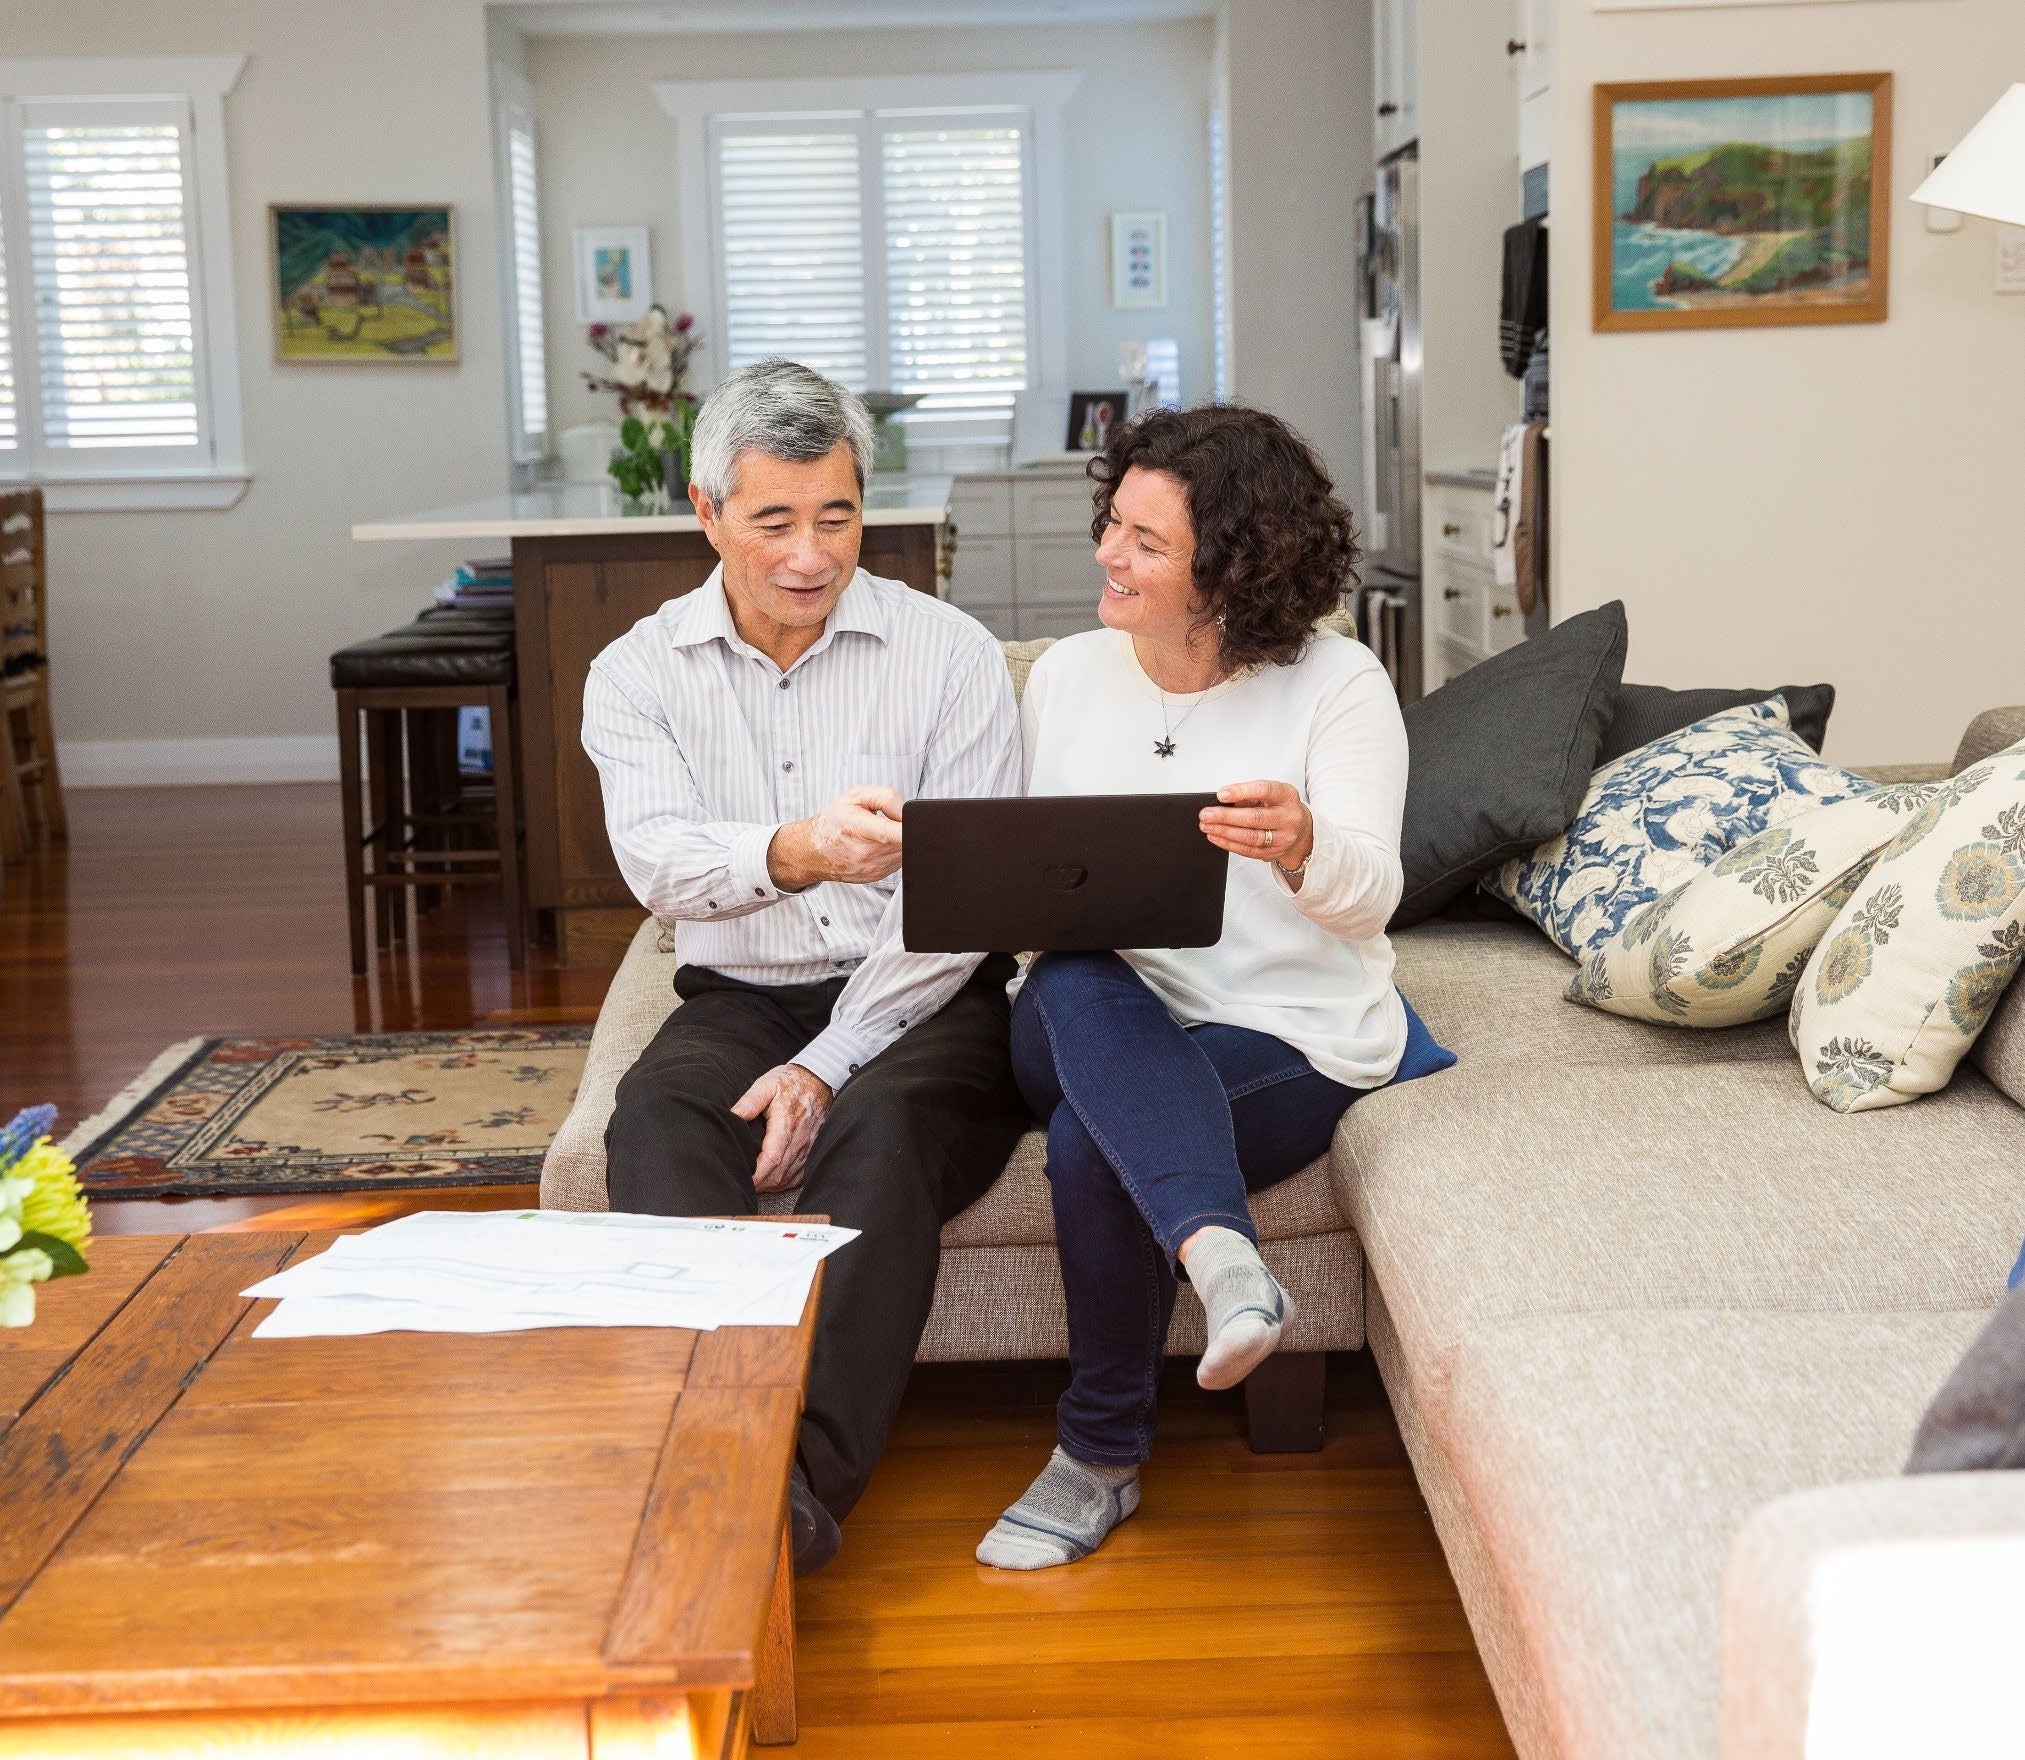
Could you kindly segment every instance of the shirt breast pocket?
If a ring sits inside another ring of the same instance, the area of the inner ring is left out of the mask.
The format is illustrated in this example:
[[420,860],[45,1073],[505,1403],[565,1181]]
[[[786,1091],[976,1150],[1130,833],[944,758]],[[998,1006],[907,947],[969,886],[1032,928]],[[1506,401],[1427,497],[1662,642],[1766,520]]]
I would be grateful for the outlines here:
[[837,793],[856,787],[882,787],[894,789],[905,799],[913,798],[919,791],[923,756],[917,752],[887,752],[855,751],[844,756],[839,771]]

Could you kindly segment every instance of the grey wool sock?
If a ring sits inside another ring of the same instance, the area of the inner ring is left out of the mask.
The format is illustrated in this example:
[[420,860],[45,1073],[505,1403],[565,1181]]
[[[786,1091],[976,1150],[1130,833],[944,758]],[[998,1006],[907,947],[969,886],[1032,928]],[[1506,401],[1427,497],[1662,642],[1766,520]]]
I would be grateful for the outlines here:
[[1191,1286],[1205,1307],[1206,1345],[1196,1373],[1199,1386],[1214,1390],[1236,1386],[1278,1346],[1284,1324],[1292,1312],[1292,1302],[1264,1264],[1254,1244],[1235,1230],[1214,1225],[1200,1231],[1189,1244],[1186,1266]]
[[1008,1570],[1036,1570],[1076,1562],[1093,1552],[1115,1526],[1134,1513],[1139,1503],[1138,1467],[1089,1465],[1056,1448],[1040,1475],[1005,1513],[979,1544],[975,1556],[980,1564]]

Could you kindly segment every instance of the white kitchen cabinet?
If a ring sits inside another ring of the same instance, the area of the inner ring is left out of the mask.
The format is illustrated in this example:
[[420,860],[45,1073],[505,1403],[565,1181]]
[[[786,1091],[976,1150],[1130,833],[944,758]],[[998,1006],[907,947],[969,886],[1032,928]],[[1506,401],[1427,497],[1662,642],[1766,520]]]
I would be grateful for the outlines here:
[[1427,482],[1424,555],[1428,558],[1424,588],[1433,631],[1432,657],[1438,676],[1430,681],[1430,689],[1522,639],[1525,633],[1511,589],[1496,585],[1491,554],[1493,491],[1486,483],[1451,477]]
[[1373,40],[1374,142],[1377,157],[1383,158],[1418,138],[1417,0],[1373,0]]
[[1091,538],[1092,486],[1079,471],[1018,471],[957,477],[951,499],[954,552],[948,597],[1003,639],[1027,640],[1074,633],[1097,626],[1102,573],[1095,563]]
[[1552,99],[1556,0],[1513,0],[1513,35],[1508,44],[1516,63],[1519,168],[1522,173],[1551,161],[1553,140]]

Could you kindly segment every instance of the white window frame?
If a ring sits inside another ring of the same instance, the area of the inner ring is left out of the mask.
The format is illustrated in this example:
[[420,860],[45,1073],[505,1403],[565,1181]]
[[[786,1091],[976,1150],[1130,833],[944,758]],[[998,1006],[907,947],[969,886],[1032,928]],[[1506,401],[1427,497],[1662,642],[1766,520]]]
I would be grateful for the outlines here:
[[[545,461],[552,445],[554,409],[548,381],[548,285],[542,260],[534,265],[543,297],[543,331],[536,339],[542,355],[545,405],[549,416],[538,438],[529,436],[525,420],[517,255],[510,141],[516,124],[524,128],[539,152],[539,136],[533,88],[524,75],[497,63],[493,65],[497,212],[500,216],[504,345],[510,430],[510,461],[514,466],[533,467]],[[537,178],[537,228],[542,226]]]
[[[224,126],[224,104],[247,60],[246,56],[36,59],[0,58],[0,201],[7,223],[7,277],[20,451],[0,461],[0,483],[39,482],[52,511],[107,511],[230,508],[242,498],[250,481],[245,455]],[[26,244],[26,183],[17,140],[16,106],[30,100],[171,101],[187,105],[187,245],[191,256],[193,316],[197,344],[199,424],[208,441],[208,458],[192,466],[50,467],[36,456],[40,445],[40,365],[23,347],[34,332],[32,266]]]
[[[863,113],[878,111],[972,112],[981,123],[1019,111],[1026,136],[1028,254],[1033,273],[1028,311],[1030,393],[1067,394],[1063,264],[1063,109],[1084,75],[1078,70],[1003,74],[964,74],[758,81],[655,82],[654,96],[675,124],[685,298],[706,318],[705,335],[694,365],[698,379],[707,387],[725,376],[727,323],[710,136],[712,122],[796,121],[817,128],[847,112],[854,128]],[[886,357],[888,338],[868,336],[868,371],[876,373]],[[868,195],[868,215],[878,214],[875,191]],[[874,246],[884,261],[883,237]]]

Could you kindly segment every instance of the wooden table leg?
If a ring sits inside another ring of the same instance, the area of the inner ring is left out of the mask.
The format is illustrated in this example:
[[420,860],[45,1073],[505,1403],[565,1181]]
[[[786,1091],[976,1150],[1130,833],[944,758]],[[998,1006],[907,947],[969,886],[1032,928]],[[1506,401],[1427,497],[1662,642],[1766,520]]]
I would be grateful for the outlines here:
[[795,1669],[796,1647],[794,1589],[790,1535],[784,1523],[772,1597],[754,1694],[753,1739],[757,1746],[791,1745],[798,1739]]

